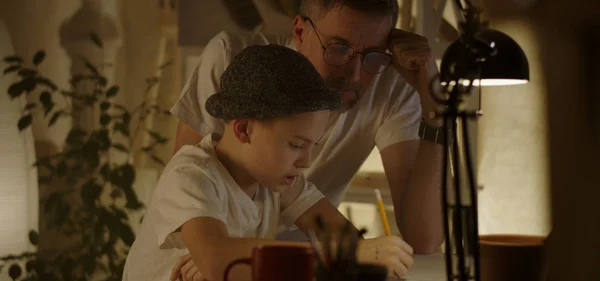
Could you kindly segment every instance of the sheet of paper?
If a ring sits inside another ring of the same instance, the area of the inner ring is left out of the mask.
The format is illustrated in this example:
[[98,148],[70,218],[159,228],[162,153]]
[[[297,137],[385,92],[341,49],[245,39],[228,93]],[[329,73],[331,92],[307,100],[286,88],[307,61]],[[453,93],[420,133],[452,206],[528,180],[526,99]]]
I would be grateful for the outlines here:
[[441,254],[425,255],[415,255],[415,262],[413,266],[407,275],[400,278],[396,277],[389,277],[387,281],[446,281],[446,270],[445,266],[444,255],[440,253]]

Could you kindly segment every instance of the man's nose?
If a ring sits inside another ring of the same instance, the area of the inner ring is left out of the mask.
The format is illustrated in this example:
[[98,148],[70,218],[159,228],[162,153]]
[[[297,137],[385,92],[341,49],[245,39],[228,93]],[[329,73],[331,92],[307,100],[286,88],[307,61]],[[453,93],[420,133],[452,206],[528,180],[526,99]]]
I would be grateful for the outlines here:
[[352,82],[356,82],[360,80],[360,77],[362,69],[362,55],[360,54],[355,54],[348,63],[345,67],[346,77],[347,80]]

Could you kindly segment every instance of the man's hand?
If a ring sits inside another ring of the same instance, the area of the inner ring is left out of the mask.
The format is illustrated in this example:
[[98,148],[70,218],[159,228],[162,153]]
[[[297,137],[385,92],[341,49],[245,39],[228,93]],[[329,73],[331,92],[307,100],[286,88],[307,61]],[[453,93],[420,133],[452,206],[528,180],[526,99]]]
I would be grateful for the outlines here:
[[[393,29],[391,33],[388,48],[392,53],[392,62],[394,66],[403,78],[415,89],[419,91],[424,87],[429,87],[428,82],[428,74],[427,67],[432,58],[432,52],[427,38],[414,33],[405,31],[398,29]],[[426,85],[422,85],[424,81]]]
[[173,281],[201,281],[205,280],[200,273],[198,268],[192,259],[190,254],[186,254],[180,258],[176,265],[173,267],[170,280]]
[[433,80],[437,75],[437,69],[432,60],[432,52],[428,42],[428,39],[417,34],[398,29],[394,29],[391,33],[388,48],[392,53],[392,63],[401,76],[418,92],[421,101],[423,117],[430,126],[439,127],[442,125],[442,119],[436,118],[430,113],[435,112],[439,113],[444,109],[443,105],[439,104],[434,99],[431,92],[432,90],[436,93],[440,90],[436,87],[436,83],[432,84]]
[[397,236],[384,236],[379,238],[360,240],[357,249],[357,258],[360,263],[369,263],[382,265],[388,267],[388,273],[391,277],[395,274],[402,276],[406,274],[412,266],[414,262],[413,255],[413,248]]

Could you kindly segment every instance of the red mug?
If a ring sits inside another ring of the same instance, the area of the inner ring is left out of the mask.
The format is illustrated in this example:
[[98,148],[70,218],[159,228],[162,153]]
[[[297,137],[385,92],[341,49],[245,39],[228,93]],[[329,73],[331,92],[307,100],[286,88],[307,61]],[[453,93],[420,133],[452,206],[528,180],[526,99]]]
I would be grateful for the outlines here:
[[253,249],[251,258],[241,258],[233,261],[226,267],[224,275],[224,281],[228,281],[228,276],[231,269],[235,266],[241,264],[245,264],[251,266],[251,281],[312,281],[314,276],[314,269],[315,258],[312,249],[303,247],[285,246],[258,246]]

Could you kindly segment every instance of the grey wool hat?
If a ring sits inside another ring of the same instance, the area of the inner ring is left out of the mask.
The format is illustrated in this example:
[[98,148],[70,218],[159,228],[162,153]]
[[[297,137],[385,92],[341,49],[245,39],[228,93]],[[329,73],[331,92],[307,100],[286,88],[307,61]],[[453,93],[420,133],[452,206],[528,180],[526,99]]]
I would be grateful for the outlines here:
[[308,59],[298,52],[283,46],[271,44],[271,45],[256,45],[245,48],[234,58],[221,77],[219,91],[208,98],[205,105],[207,112],[213,117],[226,120],[245,119],[264,119],[324,110],[335,110],[341,107],[342,100],[339,94],[328,89],[323,79]]

